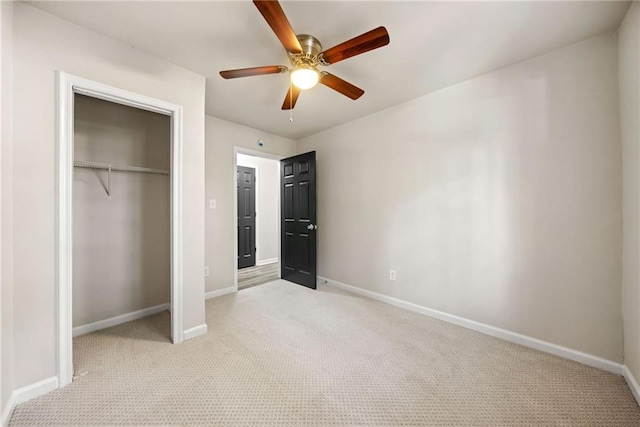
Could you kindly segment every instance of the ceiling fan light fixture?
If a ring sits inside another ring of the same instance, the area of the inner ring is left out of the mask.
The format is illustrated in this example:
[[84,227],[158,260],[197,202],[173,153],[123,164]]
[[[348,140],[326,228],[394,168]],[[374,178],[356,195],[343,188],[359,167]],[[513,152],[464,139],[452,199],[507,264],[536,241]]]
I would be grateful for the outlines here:
[[320,78],[319,72],[315,68],[311,66],[298,66],[292,70],[290,77],[292,84],[301,89],[309,89],[315,86],[318,82]]
[[319,72],[318,67],[324,67],[387,45],[390,40],[386,28],[381,26],[325,50],[319,40],[310,34],[296,34],[290,24],[278,0],[253,0],[253,2],[288,54],[291,67],[280,65],[272,65],[220,71],[221,78],[227,79],[283,73],[289,72],[290,76],[290,86],[282,106],[282,110],[289,110],[293,109],[302,90],[310,89],[319,83],[353,100],[358,99],[364,94],[363,90],[344,80],[326,71]]

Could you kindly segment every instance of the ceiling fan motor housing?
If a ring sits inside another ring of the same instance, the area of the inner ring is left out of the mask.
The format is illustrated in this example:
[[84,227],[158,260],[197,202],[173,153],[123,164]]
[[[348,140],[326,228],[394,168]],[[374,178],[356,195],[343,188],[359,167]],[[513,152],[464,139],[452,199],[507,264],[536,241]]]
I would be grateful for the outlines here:
[[322,45],[318,39],[310,35],[305,34],[301,34],[296,36],[301,46],[303,53],[311,57],[315,57],[322,52]]

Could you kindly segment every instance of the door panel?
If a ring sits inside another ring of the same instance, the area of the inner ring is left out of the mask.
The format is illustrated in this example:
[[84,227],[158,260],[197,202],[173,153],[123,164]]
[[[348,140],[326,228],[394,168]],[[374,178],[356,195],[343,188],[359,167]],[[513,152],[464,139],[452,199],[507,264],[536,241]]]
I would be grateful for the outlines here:
[[299,239],[299,266],[299,271],[303,273],[310,274],[311,267],[310,266],[310,252],[311,240],[310,235],[305,233],[301,233]]
[[288,178],[293,176],[294,172],[294,167],[292,163],[290,164],[284,164],[283,167],[283,173],[285,178]]
[[281,161],[281,206],[282,215],[281,228],[282,232],[281,239],[281,278],[316,290],[316,174],[315,151],[286,159]]
[[283,217],[285,221],[294,222],[294,184],[285,184],[283,192]]
[[237,189],[238,195],[237,199],[238,203],[237,209],[238,215],[238,268],[245,268],[255,265],[255,257],[256,249],[255,244],[256,240],[255,225],[256,221],[255,216],[255,169],[247,167],[238,166],[237,175]]
[[284,268],[291,269],[289,270],[294,270],[295,266],[295,246],[294,237],[293,233],[285,232],[284,235],[284,240],[282,244],[284,255],[283,259],[284,263],[283,264]]
[[299,216],[300,220],[307,222],[311,221],[310,220],[309,191],[309,181],[304,181],[299,183]]

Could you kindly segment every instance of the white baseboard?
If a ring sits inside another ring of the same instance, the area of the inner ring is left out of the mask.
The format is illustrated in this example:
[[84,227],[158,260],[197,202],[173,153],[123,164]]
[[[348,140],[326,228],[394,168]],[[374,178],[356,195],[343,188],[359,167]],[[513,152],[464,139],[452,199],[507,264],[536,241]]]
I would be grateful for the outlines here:
[[183,336],[185,341],[207,333],[208,329],[207,325],[203,323],[203,324],[197,326],[189,329],[185,330]]
[[221,289],[217,290],[208,292],[205,293],[205,300],[218,297],[221,296],[232,293],[235,293],[236,291],[235,287],[231,286],[232,287],[228,287]]
[[3,409],[1,414],[0,425],[3,427],[7,427],[9,423],[11,416],[16,405],[15,400],[15,391],[9,397],[5,407]]
[[623,369],[624,371],[623,375],[637,402],[640,406],[640,386],[635,378],[631,372],[626,365],[623,365]]
[[269,258],[271,259],[260,260],[256,262],[256,266],[260,266],[276,263],[280,260],[277,258]]
[[322,277],[317,278],[325,281],[329,284],[350,292],[415,312],[450,323],[470,329],[495,337],[531,348],[558,356],[600,369],[620,375],[624,375],[623,365],[609,360],[527,336],[454,315],[432,309],[409,302]]
[[58,389],[58,377],[51,377],[18,389],[13,392],[8,401],[7,405],[2,413],[2,426],[4,427],[8,425],[12,414],[16,406],[20,404],[41,396],[57,389]]
[[142,318],[154,314],[164,311],[167,311],[171,308],[169,303],[146,308],[107,319],[91,323],[73,328],[73,337],[82,335],[121,324]]
[[58,380],[57,376],[45,379],[24,387],[18,389],[14,391],[15,397],[15,404],[18,405],[27,401],[43,395],[55,390],[58,389]]

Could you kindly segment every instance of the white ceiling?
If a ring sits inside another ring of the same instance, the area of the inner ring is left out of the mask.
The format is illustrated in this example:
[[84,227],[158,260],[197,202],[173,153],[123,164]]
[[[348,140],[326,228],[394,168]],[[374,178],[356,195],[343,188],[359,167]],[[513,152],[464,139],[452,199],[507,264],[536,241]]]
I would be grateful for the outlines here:
[[562,46],[618,28],[629,2],[391,2],[340,2],[284,1],[282,6],[296,32],[312,34],[321,40],[325,49],[381,25],[387,28],[392,42],[387,46],[328,67],[329,71],[365,90],[365,94],[357,101],[353,101],[321,85],[302,93],[294,111],[294,123],[289,123],[289,113],[280,109],[288,86],[288,74],[259,76],[225,81],[217,74],[221,70],[264,65],[289,64],[284,49],[253,4],[247,1],[221,2],[88,2],[29,2],[34,6],[177,64],[207,77],[206,110],[208,114],[294,139],[300,138]]

